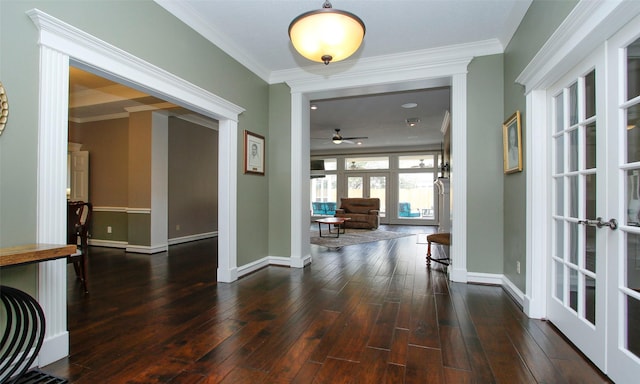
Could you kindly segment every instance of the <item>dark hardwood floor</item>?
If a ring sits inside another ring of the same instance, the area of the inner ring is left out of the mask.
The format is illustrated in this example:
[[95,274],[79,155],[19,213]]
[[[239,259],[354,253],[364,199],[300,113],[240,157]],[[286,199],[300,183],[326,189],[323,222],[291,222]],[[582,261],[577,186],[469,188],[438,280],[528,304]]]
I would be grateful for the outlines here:
[[[334,249],[312,246],[313,264],[301,270],[270,266],[230,284],[216,283],[216,239],[172,246],[168,252],[154,255],[130,254],[121,250],[92,247],[89,265],[89,295],[84,295],[70,268],[68,291],[68,315],[71,356],[41,369],[74,383],[447,383],[604,383],[609,381],[546,322],[528,319],[501,287],[451,283],[437,266],[430,271],[425,267],[425,245],[415,245],[415,236]],[[428,227],[387,226],[387,231],[429,232]]]

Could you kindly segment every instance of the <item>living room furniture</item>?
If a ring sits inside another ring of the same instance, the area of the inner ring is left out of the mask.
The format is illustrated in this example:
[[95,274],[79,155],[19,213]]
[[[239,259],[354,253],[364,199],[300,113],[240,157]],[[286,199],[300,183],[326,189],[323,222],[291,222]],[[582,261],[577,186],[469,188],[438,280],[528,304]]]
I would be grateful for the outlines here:
[[325,215],[333,216],[335,213],[336,207],[336,203],[334,202],[312,202],[313,214],[315,216],[327,216]]
[[411,208],[411,204],[407,202],[400,202],[399,205],[399,211],[398,216],[401,217],[419,217],[420,215],[419,209],[415,211],[417,212],[412,212]]
[[379,216],[380,202],[379,198],[341,198],[340,208],[336,210],[335,217],[340,218],[349,218],[350,220],[344,223],[344,227],[349,228],[378,229],[380,220]]
[[67,243],[77,245],[77,251],[68,258],[69,262],[73,263],[75,272],[77,277],[81,282],[82,288],[85,293],[88,293],[87,282],[87,275],[86,271],[87,267],[89,229],[92,213],[92,204],[87,202],[79,201],[68,201],[67,206]]
[[450,257],[432,258],[431,247],[431,243],[439,244],[447,246],[451,245],[451,233],[436,233],[427,236],[427,247],[426,264],[429,269],[432,261],[448,266],[450,263]]
[[337,227],[336,236],[334,237],[339,238],[341,228],[344,235],[345,231],[345,223],[351,220],[349,218],[341,218],[331,217],[315,220],[318,224],[319,232],[319,237],[330,237],[322,235],[321,224],[328,224],[328,228],[329,234],[335,234],[331,230],[331,226],[333,225]]

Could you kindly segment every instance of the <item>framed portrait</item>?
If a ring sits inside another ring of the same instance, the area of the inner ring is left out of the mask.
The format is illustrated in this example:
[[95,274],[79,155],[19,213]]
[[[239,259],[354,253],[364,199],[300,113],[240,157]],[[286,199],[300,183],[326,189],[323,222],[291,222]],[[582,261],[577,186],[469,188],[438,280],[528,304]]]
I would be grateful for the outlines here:
[[521,121],[520,111],[516,111],[512,116],[503,123],[503,143],[504,173],[506,174],[523,171],[522,158],[522,144]]
[[263,136],[244,130],[244,154],[245,158],[244,163],[244,174],[254,174],[265,175],[265,140]]

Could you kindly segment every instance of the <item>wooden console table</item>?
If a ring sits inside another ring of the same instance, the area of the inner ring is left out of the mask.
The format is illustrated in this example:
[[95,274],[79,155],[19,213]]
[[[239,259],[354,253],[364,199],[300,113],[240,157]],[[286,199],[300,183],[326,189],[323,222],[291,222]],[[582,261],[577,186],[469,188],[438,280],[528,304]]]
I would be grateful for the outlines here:
[[0,248],[0,267],[4,267],[18,265],[47,261],[66,257],[76,252],[76,245],[37,244],[31,244],[25,245],[4,248]]
[[[33,362],[38,355],[44,339],[46,325],[44,313],[38,302],[28,294],[18,289],[0,285],[0,298],[7,318],[4,328],[2,339],[7,344],[3,348],[0,364],[0,383],[6,383],[9,379],[11,383],[22,383],[26,376],[42,378],[46,378],[48,383],[66,383],[68,380],[51,377],[46,374],[29,370]],[[31,244],[13,247],[0,248],[0,267],[7,267],[65,258],[76,252],[76,245],[36,244]]]

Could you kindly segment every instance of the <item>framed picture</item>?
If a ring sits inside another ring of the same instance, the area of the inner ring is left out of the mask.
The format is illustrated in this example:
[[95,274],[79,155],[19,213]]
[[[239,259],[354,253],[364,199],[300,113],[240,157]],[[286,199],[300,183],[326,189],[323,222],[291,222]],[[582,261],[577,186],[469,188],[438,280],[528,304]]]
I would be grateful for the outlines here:
[[521,119],[520,112],[516,111],[510,118],[503,123],[503,139],[504,173],[507,174],[522,171],[523,167],[522,162],[522,148]]
[[263,136],[244,130],[244,153],[245,157],[244,164],[244,173],[264,175],[265,173],[264,169],[265,163],[265,140]]

